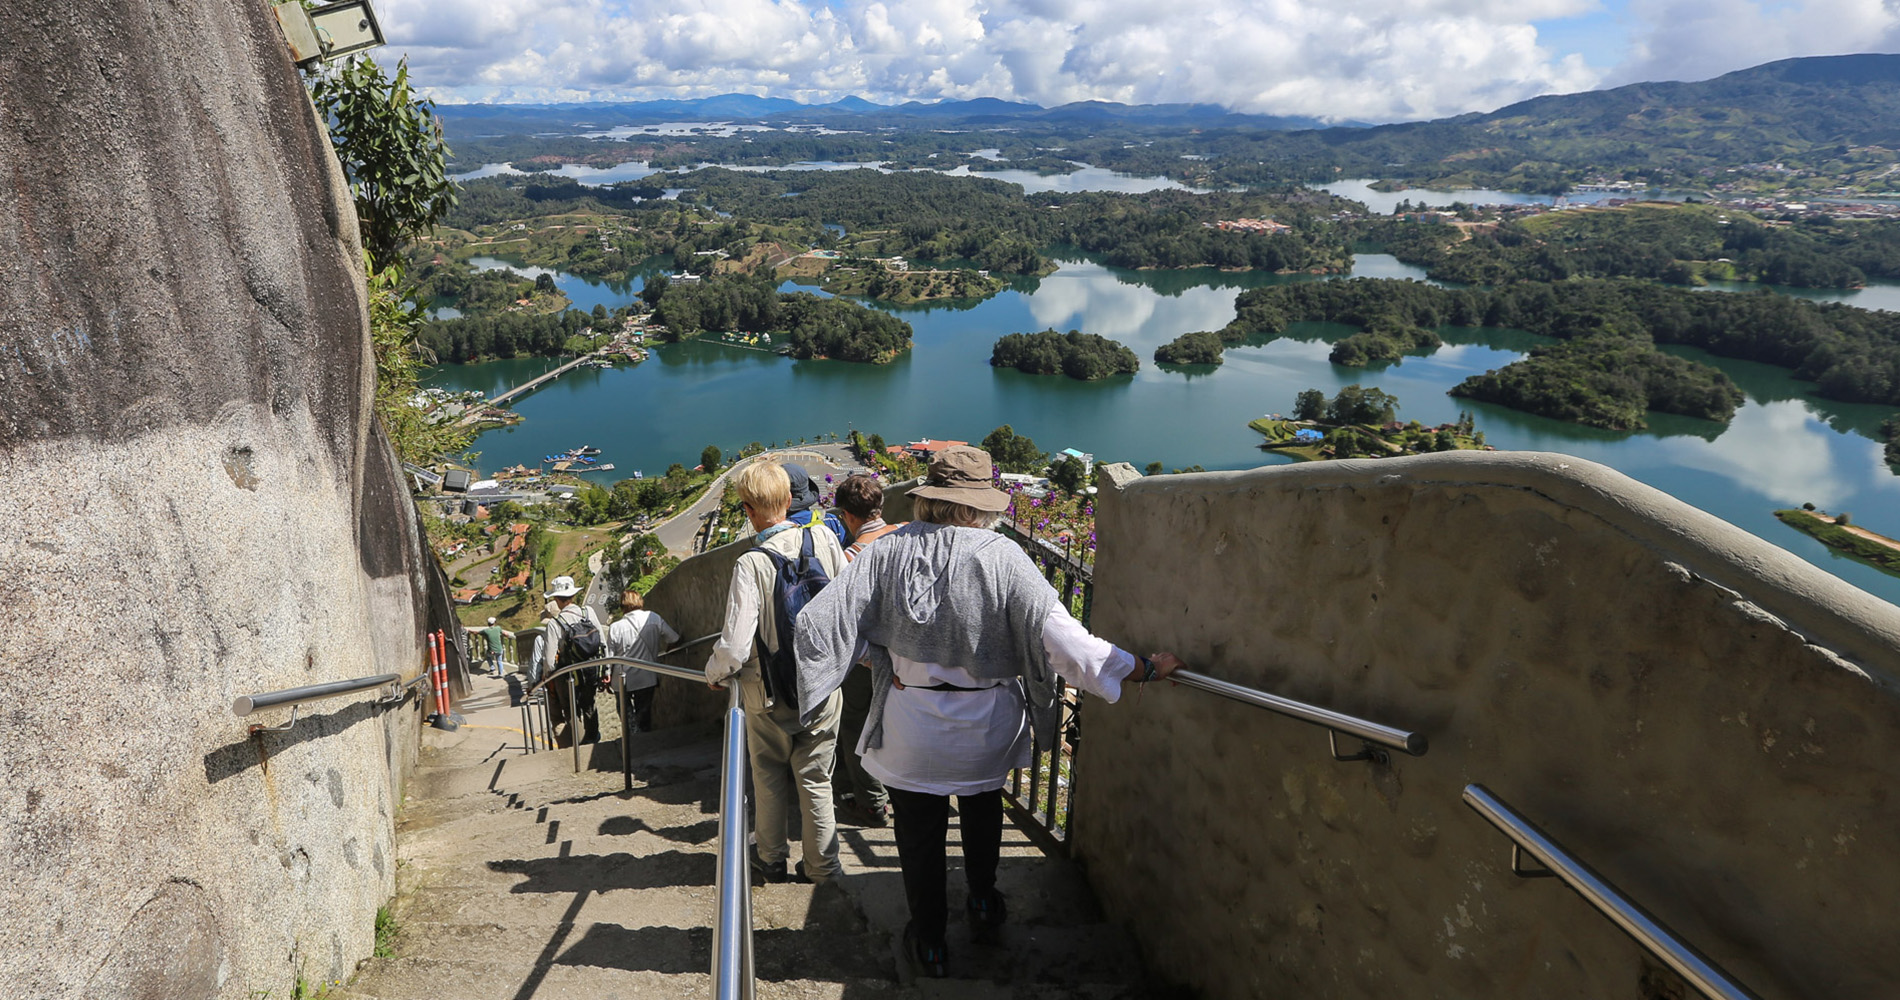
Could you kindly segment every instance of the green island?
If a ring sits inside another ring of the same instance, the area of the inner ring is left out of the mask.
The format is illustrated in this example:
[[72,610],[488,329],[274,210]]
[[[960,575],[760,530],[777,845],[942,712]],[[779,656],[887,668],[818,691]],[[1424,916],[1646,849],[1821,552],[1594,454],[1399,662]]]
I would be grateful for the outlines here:
[[1066,334],[1048,329],[1035,333],[1009,333],[998,339],[994,344],[990,364],[996,367],[1010,367],[1031,375],[1065,375],[1076,380],[1093,381],[1121,374],[1132,374],[1139,370],[1139,362],[1134,352],[1119,342],[1097,335],[1071,330]]
[[1835,550],[1855,560],[1900,577],[1900,539],[1895,539],[1851,525],[1851,516],[1847,512],[1831,515],[1813,509],[1811,504],[1801,509],[1776,510],[1773,515],[1785,524],[1813,537]]
[[710,331],[773,335],[775,343],[781,336],[790,356],[802,359],[826,359],[878,364],[890,362],[911,347],[911,325],[889,314],[843,298],[824,298],[805,292],[781,293],[770,276],[727,275],[688,282],[656,277],[641,292],[654,309],[655,335],[661,342],[677,342]]
[[1381,390],[1355,384],[1344,387],[1331,399],[1315,388],[1297,394],[1291,419],[1273,414],[1250,421],[1248,427],[1265,437],[1260,449],[1306,461],[1367,457],[1378,458],[1459,450],[1488,450],[1483,433],[1475,429],[1472,414],[1462,411],[1457,422],[1429,427],[1416,420],[1401,424],[1395,419],[1399,400]]

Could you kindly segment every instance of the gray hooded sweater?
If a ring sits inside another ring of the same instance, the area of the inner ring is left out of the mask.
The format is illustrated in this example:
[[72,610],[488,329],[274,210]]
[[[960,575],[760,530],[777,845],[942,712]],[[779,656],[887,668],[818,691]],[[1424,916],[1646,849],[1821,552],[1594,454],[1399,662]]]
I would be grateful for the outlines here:
[[868,643],[874,672],[873,698],[866,721],[866,747],[882,747],[884,707],[894,681],[893,653],[913,661],[957,667],[983,679],[1021,678],[1036,747],[1052,747],[1059,721],[1055,679],[1042,644],[1044,623],[1058,596],[1020,547],[992,530],[913,522],[873,543],[802,610],[794,626],[801,706],[821,706],[838,689],[860,653],[860,640]]

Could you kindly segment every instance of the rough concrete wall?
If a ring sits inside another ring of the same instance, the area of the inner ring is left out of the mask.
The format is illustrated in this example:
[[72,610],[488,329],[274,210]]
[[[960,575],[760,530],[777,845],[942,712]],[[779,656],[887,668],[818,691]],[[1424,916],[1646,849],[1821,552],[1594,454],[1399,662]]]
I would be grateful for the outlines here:
[[392,820],[415,748],[416,704],[382,710],[362,696],[311,705],[292,731],[249,738],[246,722],[281,723],[288,709],[239,720],[230,713],[234,696],[418,667],[428,581],[412,509],[369,412],[370,366],[354,213],[330,150],[265,4],[188,0],[2,4],[0,11],[0,468],[10,507],[0,526],[0,614],[10,637],[0,667],[8,696],[0,732],[0,832],[8,875],[0,890],[0,994],[36,998],[289,996],[294,977],[341,978],[371,949],[373,913],[393,890]]
[[1184,687],[1144,692],[1116,707],[1088,704],[1077,771],[1075,843],[1107,908],[1132,924],[1154,969],[1211,997],[1691,997],[1612,925],[1556,881],[1513,878],[1508,840],[1460,802],[1466,782],[1483,783],[1764,998],[1881,998],[1900,990],[1892,898],[1900,887],[1900,812],[1892,794],[1900,752],[1900,612],[1729,525],[1604,468],[1560,455],[1455,455],[1142,479],[1120,466],[1127,487],[1101,495],[1094,627],[1132,649],[1176,649],[1195,670],[1429,735],[1430,753],[1381,765],[1330,761],[1324,730]]

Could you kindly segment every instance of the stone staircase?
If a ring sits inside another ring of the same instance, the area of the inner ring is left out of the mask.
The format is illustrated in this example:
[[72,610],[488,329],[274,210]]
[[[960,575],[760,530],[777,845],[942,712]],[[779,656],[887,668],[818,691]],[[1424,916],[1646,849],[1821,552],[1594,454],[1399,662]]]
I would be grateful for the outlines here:
[[[327,994],[340,1000],[615,1000],[710,997],[719,768],[717,727],[693,725],[634,738],[634,790],[623,792],[617,742],[584,749],[585,771],[575,774],[570,751],[523,755],[510,686],[491,678],[476,678],[475,698],[459,708],[470,723],[454,734],[425,729],[423,755],[400,815],[395,957],[370,959],[348,986]],[[1010,896],[1011,920],[999,945],[977,946],[954,918],[949,941],[952,979],[913,980],[895,945],[907,915],[891,830],[842,826],[844,878],[826,887],[789,884],[753,888],[757,995],[762,998],[982,998],[986,1000],[1113,1000],[1158,995],[1146,986],[1129,935],[1102,920],[1086,882],[1069,862],[1046,857],[1020,829],[1006,828],[999,887]],[[950,882],[953,918],[962,911],[957,848],[953,833]],[[610,701],[601,699],[603,727],[612,733]]]

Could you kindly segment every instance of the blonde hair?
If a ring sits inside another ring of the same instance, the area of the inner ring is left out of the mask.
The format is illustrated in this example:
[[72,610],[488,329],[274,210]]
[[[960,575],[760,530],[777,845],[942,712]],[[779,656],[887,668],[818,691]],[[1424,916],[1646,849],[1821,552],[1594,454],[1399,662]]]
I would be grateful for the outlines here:
[[634,611],[643,609],[643,596],[636,590],[629,589],[622,592],[620,604],[623,611]]
[[988,529],[993,529],[1001,520],[1002,512],[983,511],[971,506],[946,500],[918,496],[913,498],[913,519],[927,523]]
[[776,511],[782,514],[790,508],[790,477],[778,462],[769,460],[756,460],[734,475],[732,482],[742,501],[748,504],[756,511],[767,514]]

